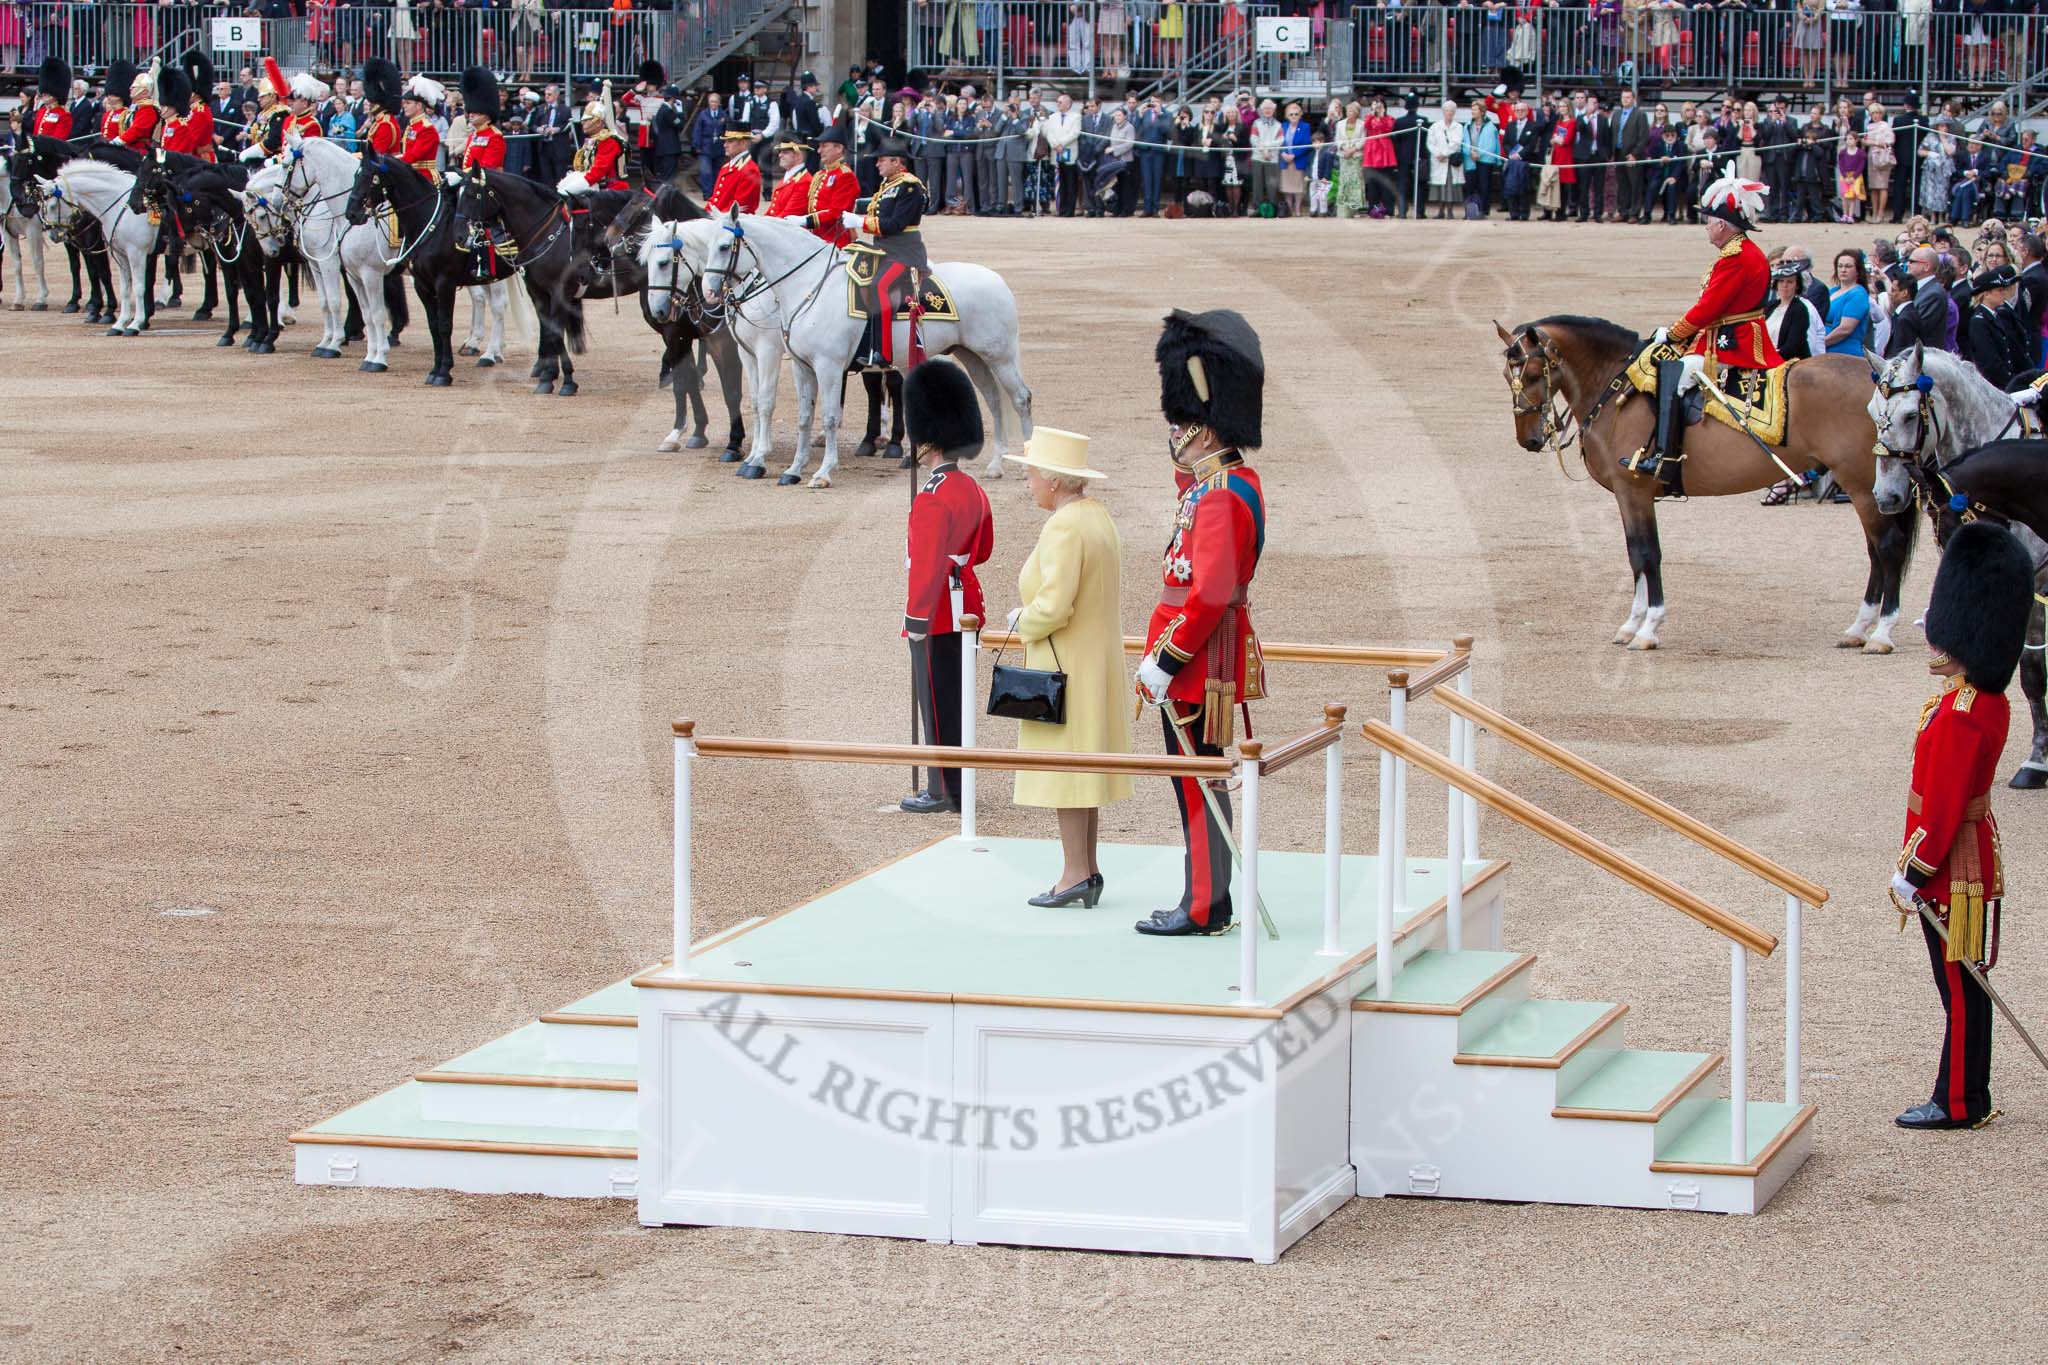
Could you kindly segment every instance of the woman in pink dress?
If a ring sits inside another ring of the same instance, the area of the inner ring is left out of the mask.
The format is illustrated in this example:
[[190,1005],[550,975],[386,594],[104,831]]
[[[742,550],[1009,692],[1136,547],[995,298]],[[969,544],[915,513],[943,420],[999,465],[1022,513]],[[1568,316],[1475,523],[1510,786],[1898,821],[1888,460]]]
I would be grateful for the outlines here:
[[1375,98],[1363,122],[1365,139],[1362,154],[1365,207],[1377,218],[1391,212],[1397,202],[1395,176],[1397,154],[1392,137],[1394,121],[1388,113],[1383,99]]

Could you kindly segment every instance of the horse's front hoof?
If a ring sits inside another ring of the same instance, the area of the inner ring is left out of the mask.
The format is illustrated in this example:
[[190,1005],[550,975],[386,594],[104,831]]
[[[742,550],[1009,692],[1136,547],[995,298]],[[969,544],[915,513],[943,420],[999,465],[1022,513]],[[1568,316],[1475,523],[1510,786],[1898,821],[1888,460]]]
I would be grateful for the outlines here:
[[786,472],[778,478],[778,486],[792,486],[801,482],[800,477],[795,474]]
[[198,323],[211,322],[214,317],[213,309],[202,308],[194,312],[191,321]]
[[466,343],[457,350],[458,356],[469,357],[481,355],[480,348]]
[[1653,637],[1639,635],[1631,639],[1626,647],[1634,651],[1650,651],[1659,648],[1659,641]]
[[335,349],[324,347],[316,347],[310,353],[313,358],[328,359],[339,358],[340,352]]
[[39,302],[30,306],[29,311],[41,312],[48,311],[49,307],[48,302]]
[[877,451],[877,445],[874,438],[864,438],[857,446],[853,453],[855,457],[860,458],[874,457]]
[[1861,649],[1865,647],[1868,639],[1864,636],[1846,632],[1837,642],[1837,648],[1844,649]]
[[217,348],[229,348],[236,344],[235,338],[231,336],[225,335],[217,339],[216,344]]
[[1894,651],[1894,646],[1892,642],[1873,638],[1862,645],[1862,652],[1867,655],[1891,655]]
[[359,372],[370,373],[385,373],[389,368],[385,363],[374,362],[366,360],[359,365]]
[[533,392],[537,395],[552,395],[555,391],[555,384],[551,381],[543,381],[535,385]]
[[65,314],[76,314],[80,312],[80,305],[75,299],[66,303],[60,311]]
[[17,302],[10,305],[10,311],[20,312],[25,310],[25,305],[21,303]]
[[743,479],[756,480],[765,477],[765,470],[763,466],[751,463],[744,463],[734,472]]
[[672,453],[682,450],[682,444],[678,434],[672,431],[657,446],[657,453]]
[[683,448],[692,450],[708,448],[709,443],[707,438],[700,434],[691,436],[684,444]]
[[719,458],[719,462],[727,464],[739,463],[743,457],[740,451],[730,448],[723,451]]
[[2008,784],[2011,789],[2022,790],[2038,790],[2048,787],[2048,768],[2026,765],[2018,769]]
[[832,479],[821,472],[813,476],[810,482],[810,487],[814,489],[828,489],[832,487]]
[[258,343],[252,348],[255,354],[270,355],[275,353],[275,343],[267,340]]
[[436,372],[428,375],[424,381],[425,386],[436,387],[447,387],[452,386],[452,377],[448,374]]
[[574,380],[564,380],[561,384],[559,390],[559,396],[567,397],[576,395],[579,391],[579,387]]
[[538,360],[530,369],[528,377],[537,380],[541,379],[543,375],[543,362]]
[[476,368],[493,368],[500,362],[496,359],[489,356],[483,356],[477,359],[476,364]]
[[110,327],[102,334],[111,337],[117,337],[126,335],[123,329],[116,327]]

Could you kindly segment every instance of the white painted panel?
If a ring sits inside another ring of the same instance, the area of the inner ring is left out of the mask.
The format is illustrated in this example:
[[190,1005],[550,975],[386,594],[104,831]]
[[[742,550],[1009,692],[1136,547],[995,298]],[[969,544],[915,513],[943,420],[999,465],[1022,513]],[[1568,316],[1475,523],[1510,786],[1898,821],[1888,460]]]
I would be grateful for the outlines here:
[[600,1065],[633,1066],[638,1060],[637,1029],[624,1027],[543,1023],[541,1027],[547,1056],[556,1060]]
[[632,1159],[544,1156],[313,1144],[294,1144],[295,1177],[298,1184],[380,1188],[441,1189],[480,1194],[531,1194],[586,1198],[633,1198],[637,1169]]
[[421,1082],[421,1117],[428,1121],[606,1132],[632,1130],[637,1122],[637,1095],[633,1092],[564,1087],[503,1086],[465,1083]]

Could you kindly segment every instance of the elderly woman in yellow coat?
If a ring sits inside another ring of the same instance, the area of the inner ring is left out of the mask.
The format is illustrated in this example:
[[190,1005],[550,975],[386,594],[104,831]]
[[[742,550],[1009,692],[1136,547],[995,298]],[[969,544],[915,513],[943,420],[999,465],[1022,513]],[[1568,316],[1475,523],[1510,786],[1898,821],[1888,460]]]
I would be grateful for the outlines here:
[[[1020,747],[1027,750],[1102,753],[1129,753],[1129,693],[1120,626],[1121,544],[1110,514],[1087,490],[1106,476],[1088,466],[1088,437],[1039,426],[1021,456],[1006,457],[1026,467],[1034,503],[1051,513],[1018,579],[1023,605],[1011,613],[1011,628],[1026,642],[1026,667],[1066,674],[1064,723],[1020,721]],[[1060,875],[1048,892],[1030,899],[1032,906],[1059,907],[1076,901],[1093,908],[1103,893],[1104,881],[1097,862],[1100,807],[1129,797],[1133,787],[1127,775],[1019,772],[1013,796],[1017,804],[1056,810],[1064,860]]]

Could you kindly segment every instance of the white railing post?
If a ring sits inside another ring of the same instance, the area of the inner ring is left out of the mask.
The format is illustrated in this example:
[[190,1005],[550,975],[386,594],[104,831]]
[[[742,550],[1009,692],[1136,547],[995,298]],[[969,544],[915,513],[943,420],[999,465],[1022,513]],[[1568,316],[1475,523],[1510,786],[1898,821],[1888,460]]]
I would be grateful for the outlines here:
[[[1467,859],[1477,859],[1479,855],[1478,825],[1479,817],[1479,804],[1475,797],[1464,796],[1462,801],[1463,823],[1463,848]],[[1461,738],[1461,752],[1453,758],[1469,772],[1476,773],[1476,726],[1461,717],[1458,721]],[[1470,699],[1473,694],[1472,670],[1469,664],[1454,681],[1455,689],[1460,696]],[[1469,651],[1471,636],[1460,636],[1454,643]]]
[[1259,892],[1260,759],[1262,743],[1247,740],[1240,743],[1238,768],[1241,784],[1242,824],[1241,835],[1242,877],[1241,898],[1236,898],[1240,938],[1240,1006],[1258,1005],[1258,941],[1262,932]]
[[[1448,878],[1446,893],[1445,948],[1450,952],[1462,951],[1462,923],[1464,911],[1463,865],[1464,861],[1464,831],[1461,805],[1464,794],[1455,786],[1447,784],[1448,797],[1447,822],[1447,850]],[[1454,733],[1452,746],[1455,750],[1457,737]],[[1453,717],[1453,726],[1458,725],[1458,718]]]
[[692,894],[691,871],[692,810],[691,789],[692,765],[695,754],[694,721],[684,720],[674,724],[674,848],[673,945],[672,976],[690,976],[689,954],[692,938]]
[[[976,747],[976,737],[979,631],[980,619],[972,614],[959,617],[961,658],[960,706],[962,747],[970,749]],[[960,771],[960,793],[961,839],[972,840],[976,837],[976,787],[977,771],[972,765],[963,765]]]
[[1785,968],[1785,1087],[1787,1104],[1796,1105],[1800,1103],[1801,998],[1802,980],[1801,940],[1803,904],[1797,894],[1786,895]]
[[[1394,908],[1398,890],[1399,841],[1403,833],[1399,816],[1399,781],[1396,755],[1383,748],[1380,755],[1379,828],[1377,856],[1378,888],[1376,915],[1375,980],[1377,997],[1385,1001],[1392,996],[1394,971]],[[1406,673],[1389,673],[1389,726],[1398,732],[1405,731]]]
[[1731,1164],[1746,1165],[1748,1161],[1747,1125],[1747,951],[1741,943],[1730,942],[1730,979],[1731,1017],[1730,1046]]
[[[1408,882],[1407,793],[1409,764],[1397,756],[1395,761],[1394,820],[1394,895],[1389,907],[1390,913],[1406,907],[1409,901]],[[1389,673],[1390,693],[1389,727],[1405,737],[1408,733],[1407,724],[1408,676],[1405,672]]]
[[1344,706],[1332,704],[1325,707],[1325,722],[1337,731],[1338,739],[1325,750],[1325,869],[1323,943],[1321,955],[1341,957],[1342,837],[1342,727],[1347,712]]

